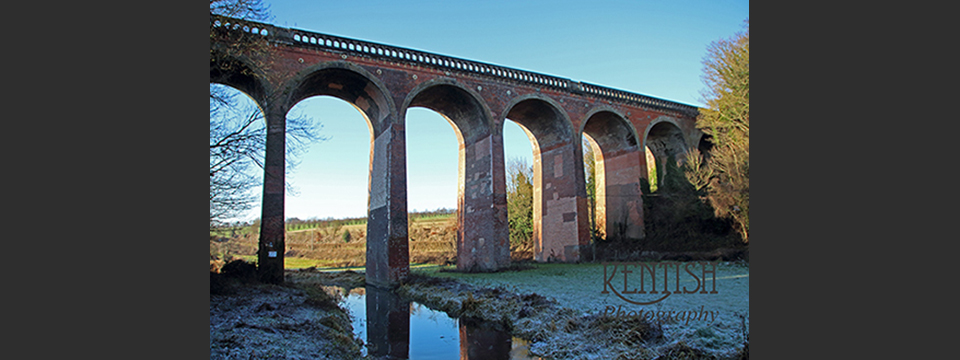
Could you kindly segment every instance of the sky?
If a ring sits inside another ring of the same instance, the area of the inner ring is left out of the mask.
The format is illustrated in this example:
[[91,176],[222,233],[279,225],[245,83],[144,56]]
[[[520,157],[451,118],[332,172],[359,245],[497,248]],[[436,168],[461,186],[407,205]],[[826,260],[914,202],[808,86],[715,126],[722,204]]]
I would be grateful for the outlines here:
[[[266,0],[273,18],[270,24],[417,50],[545,74],[623,90],[696,106],[703,106],[702,60],[711,42],[730,37],[743,30],[749,15],[749,0],[611,1],[607,0],[491,1],[296,1]],[[287,179],[294,191],[285,197],[285,217],[298,219],[366,217],[370,142],[369,130],[360,112],[342,100],[320,96],[306,99],[295,106],[290,115],[306,115],[322,123],[321,135],[326,139],[309,146]],[[452,126],[438,114],[424,108],[411,108],[406,115],[408,191],[408,211],[456,209],[458,145]],[[532,148],[521,128],[509,120],[504,128],[505,161],[518,158],[532,165]],[[259,204],[240,220],[250,220],[260,217]]]

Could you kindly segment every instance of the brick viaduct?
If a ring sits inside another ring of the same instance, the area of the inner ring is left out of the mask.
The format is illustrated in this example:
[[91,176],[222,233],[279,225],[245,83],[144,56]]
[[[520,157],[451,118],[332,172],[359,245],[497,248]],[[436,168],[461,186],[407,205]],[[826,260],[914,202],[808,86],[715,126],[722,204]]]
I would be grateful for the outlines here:
[[502,130],[506,118],[522,126],[534,147],[534,237],[536,261],[579,261],[582,247],[590,243],[588,206],[583,168],[581,135],[587,135],[597,154],[597,227],[607,234],[638,238],[644,237],[640,177],[647,178],[647,148],[660,162],[700,144],[702,133],[695,127],[696,107],[619,90],[526,71],[391,46],[228,18],[212,17],[211,27],[241,36],[262,38],[272,50],[268,60],[229,55],[230,44],[215,40],[211,50],[225,56],[211,56],[210,81],[234,87],[252,97],[264,112],[268,127],[258,260],[262,281],[283,282],[285,121],[287,111],[300,101],[316,95],[332,96],[353,104],[366,118],[371,134],[366,264],[367,283],[388,288],[404,280],[409,271],[407,200],[404,115],[410,107],[424,107],[443,115],[454,128],[459,140],[457,267],[462,270],[494,270],[510,264]]

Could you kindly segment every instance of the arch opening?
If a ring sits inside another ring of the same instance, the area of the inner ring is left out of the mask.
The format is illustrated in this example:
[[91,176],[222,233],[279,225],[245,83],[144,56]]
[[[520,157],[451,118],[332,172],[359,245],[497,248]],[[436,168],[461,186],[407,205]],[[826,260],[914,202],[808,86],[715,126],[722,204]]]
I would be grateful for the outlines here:
[[324,141],[314,143],[305,148],[298,162],[297,171],[286,175],[290,186],[285,194],[286,257],[299,258],[303,263],[312,262],[316,266],[362,266],[366,260],[367,231],[365,220],[368,216],[370,142],[372,137],[372,130],[369,122],[357,106],[330,95],[318,95],[305,98],[296,103],[288,113],[288,119],[305,116],[323,120]]
[[640,180],[642,176],[642,154],[633,128],[622,116],[609,111],[601,111],[589,116],[584,125],[583,136],[588,142],[594,156],[594,209],[596,230],[600,235],[609,240],[639,239],[644,237],[642,190]]
[[534,162],[533,157],[536,141],[535,137],[523,126],[507,118],[503,123],[503,135],[507,200],[508,227],[512,261],[528,261],[534,259],[533,226],[533,186],[534,178],[533,173]]
[[383,120],[390,116],[390,106],[386,95],[383,90],[366,76],[353,69],[334,67],[328,67],[314,71],[303,77],[292,91],[289,100],[291,104],[313,96],[322,95],[330,96],[343,100],[357,108],[364,116],[374,132],[374,137],[384,130]]
[[680,165],[686,155],[687,147],[683,133],[679,127],[672,123],[667,121],[661,121],[652,125],[647,132],[646,138],[644,142],[647,161],[648,180],[650,184],[651,191],[656,192],[662,182],[667,170],[667,162],[670,161]]
[[223,54],[216,53],[212,58],[209,74],[210,83],[225,85],[242,92],[247,96],[259,104],[263,101],[265,95],[265,91],[263,86],[257,78],[253,69],[245,60]]
[[[504,222],[506,217],[505,206],[505,194],[501,185],[495,181],[494,171],[497,160],[494,149],[498,140],[492,136],[489,112],[476,94],[454,83],[437,82],[423,85],[412,93],[408,108],[422,107],[440,114],[453,128],[458,140],[457,215],[457,268],[463,271],[484,271],[498,269],[509,265],[509,244]],[[501,151],[499,162],[503,163]]]
[[402,122],[398,122],[396,109],[385,87],[371,74],[357,65],[339,62],[319,64],[304,70],[291,84],[286,92],[290,94],[286,104],[292,104],[309,97],[320,95],[331,96],[347,102],[360,112],[367,123],[370,135],[368,156],[366,242],[365,247],[366,279],[368,284],[389,287],[403,281],[409,273],[409,259],[407,226],[405,149]]
[[457,205],[460,194],[458,184],[460,173],[460,146],[462,138],[457,127],[449,118],[435,111],[422,107],[406,109],[404,124],[406,132],[408,202],[410,210],[409,219],[410,259],[411,263],[433,263],[442,264],[451,263],[457,259]]
[[263,111],[254,99],[242,90],[225,84],[210,82],[210,215],[211,227],[238,226],[255,221],[260,207],[258,191],[262,189],[262,168],[266,130],[266,124]]
[[703,134],[700,139],[698,143],[698,150],[701,155],[704,164],[710,157],[711,152],[714,146],[713,137],[708,134]]
[[571,123],[559,106],[544,98],[528,97],[517,102],[507,110],[505,118],[513,121],[522,126],[530,135],[533,148],[533,229],[534,257],[536,261],[561,261],[570,262],[579,261],[582,248],[589,244],[589,222],[587,214],[587,199],[584,184],[581,142],[572,135]]

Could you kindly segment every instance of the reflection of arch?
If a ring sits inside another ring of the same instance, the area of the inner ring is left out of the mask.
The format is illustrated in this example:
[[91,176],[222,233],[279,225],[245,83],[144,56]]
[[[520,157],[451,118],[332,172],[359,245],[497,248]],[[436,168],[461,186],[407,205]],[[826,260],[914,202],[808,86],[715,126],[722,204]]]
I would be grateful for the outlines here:
[[580,246],[589,244],[589,220],[587,216],[587,201],[584,180],[581,143],[579,138],[574,136],[573,126],[567,114],[557,102],[550,98],[539,94],[531,94],[514,98],[505,108],[503,121],[508,118],[522,127],[529,136],[533,145],[534,171],[533,235],[535,260],[546,261],[552,258],[565,261],[578,261],[580,254]]
[[595,211],[597,219],[597,228],[605,233],[607,238],[643,238],[642,201],[639,180],[642,175],[641,166],[643,153],[638,145],[636,132],[630,122],[614,111],[605,109],[598,109],[589,113],[584,122],[582,132],[594,148],[596,160],[596,198]]
[[[422,107],[435,111],[445,118],[455,130],[459,141],[458,195],[457,267],[461,270],[493,270],[509,265],[509,245],[508,230],[505,225],[505,194],[495,194],[495,175],[494,139],[491,132],[492,124],[489,108],[478,94],[454,81],[446,79],[434,79],[420,84],[409,93],[400,111],[405,114],[408,107]],[[501,205],[498,198],[504,198]]]

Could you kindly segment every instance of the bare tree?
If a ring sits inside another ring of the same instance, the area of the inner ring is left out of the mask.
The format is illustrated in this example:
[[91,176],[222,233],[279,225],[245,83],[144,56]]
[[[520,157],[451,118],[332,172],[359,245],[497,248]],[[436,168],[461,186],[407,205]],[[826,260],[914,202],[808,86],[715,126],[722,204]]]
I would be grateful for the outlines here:
[[[227,86],[216,83],[219,79],[211,79],[210,92],[210,228],[223,225],[253,208],[258,196],[250,191],[260,184],[264,162],[266,135],[266,124],[261,109],[255,105],[243,106],[238,98],[239,91],[231,91]],[[240,70],[230,68],[230,61],[221,61],[223,57],[240,56],[253,60],[256,66],[267,68],[272,58],[272,49],[264,38],[242,33],[238,35],[216,25],[211,20],[211,68],[216,67],[223,73]],[[319,136],[320,124],[308,116],[291,116],[286,119],[286,173],[291,172],[298,163],[297,159],[306,149],[309,144],[323,139]],[[263,21],[271,19],[266,5],[260,0],[210,0],[210,16],[226,16],[243,20]],[[296,193],[290,184],[286,184],[289,193]]]
[[272,17],[269,13],[269,6],[264,4],[262,0],[210,0],[210,13],[223,16],[240,19],[256,21],[269,21]]
[[[266,124],[261,111],[255,106],[243,106],[239,104],[236,92],[232,94],[226,86],[217,84],[210,84],[210,215],[211,227],[218,226],[239,216],[253,207],[259,196],[250,192],[260,184],[264,161],[266,134]],[[305,116],[287,117],[286,164],[286,173],[292,172],[299,163],[298,158],[305,152],[308,145],[324,139],[318,134],[322,126],[312,118]],[[294,194],[296,191],[289,182],[285,184],[289,193]]]
[[235,96],[231,95],[224,86],[211,84],[210,89],[210,226],[215,227],[241,215],[252,208],[256,197],[250,192],[257,184],[258,178],[251,173],[251,168],[254,164],[262,166],[262,151],[264,139],[261,125],[257,123],[259,111],[238,108],[235,102]]

